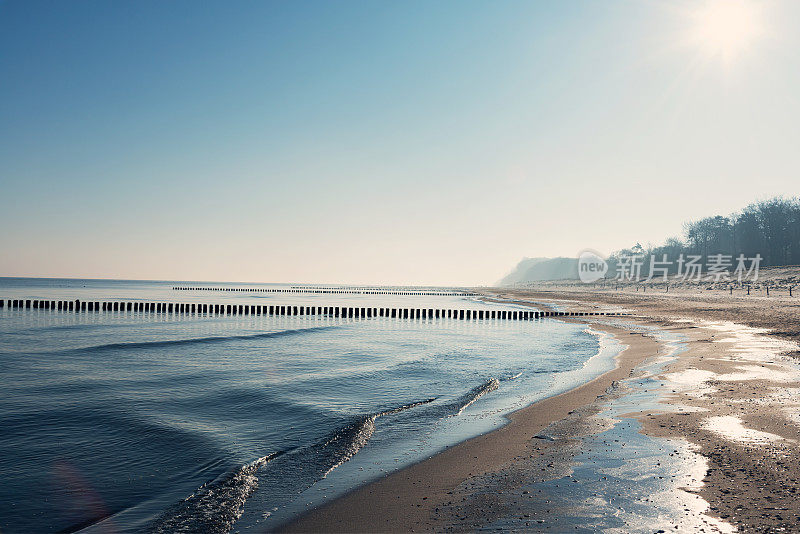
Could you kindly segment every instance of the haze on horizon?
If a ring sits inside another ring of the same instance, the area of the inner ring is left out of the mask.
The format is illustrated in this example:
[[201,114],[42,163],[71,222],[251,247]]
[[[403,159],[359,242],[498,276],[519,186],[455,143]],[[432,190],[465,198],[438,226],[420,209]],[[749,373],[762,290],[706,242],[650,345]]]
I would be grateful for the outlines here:
[[53,2],[0,0],[0,221],[0,276],[455,285],[492,284],[526,256],[573,256],[587,247],[608,253],[639,241],[656,243],[680,233],[682,221],[737,210],[757,199],[798,193],[800,130],[800,3],[785,0],[504,2],[447,1],[441,2]]

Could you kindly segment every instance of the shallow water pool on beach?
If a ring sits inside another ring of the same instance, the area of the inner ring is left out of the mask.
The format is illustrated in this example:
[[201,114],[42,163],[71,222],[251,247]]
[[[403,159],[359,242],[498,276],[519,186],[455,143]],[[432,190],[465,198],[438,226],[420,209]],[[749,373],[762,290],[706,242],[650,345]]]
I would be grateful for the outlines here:
[[[612,367],[617,345],[585,326],[549,320],[525,321],[481,321],[373,319],[361,320],[308,317],[161,315],[126,312],[76,313],[30,309],[0,310],[0,419],[4,424],[0,442],[0,528],[5,532],[97,531],[111,525],[116,531],[221,532],[250,527],[272,528],[310,506],[457,442],[503,424],[505,413],[581,383]],[[74,288],[66,280],[58,290],[68,299],[78,292],[102,298],[123,298],[132,283],[107,281]],[[47,288],[15,283],[0,286],[2,298],[49,296]],[[135,287],[137,298],[169,298],[169,282]],[[448,306],[485,307],[490,305],[467,298],[444,297]]]

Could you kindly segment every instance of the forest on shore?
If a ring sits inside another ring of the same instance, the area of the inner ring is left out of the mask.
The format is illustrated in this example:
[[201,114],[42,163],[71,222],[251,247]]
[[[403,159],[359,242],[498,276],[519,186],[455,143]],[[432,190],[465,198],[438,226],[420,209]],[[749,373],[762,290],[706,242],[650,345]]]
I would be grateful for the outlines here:
[[[672,274],[680,273],[681,265],[678,258],[701,257],[704,264],[714,256],[721,255],[735,267],[738,257],[747,258],[749,266],[756,257],[760,267],[773,267],[793,265],[800,265],[800,197],[775,197],[752,203],[738,211],[727,215],[715,215],[683,223],[683,235],[668,239],[663,244],[642,246],[639,242],[632,247],[613,252],[607,259],[609,268],[606,277],[613,277],[621,264],[633,257],[641,258],[641,274],[646,277],[649,273],[651,258],[657,261],[667,258],[666,270]],[[536,281],[578,278],[578,258],[523,258],[514,270],[497,283],[503,286]]]
[[728,215],[717,215],[683,223],[683,237],[671,237],[663,245],[643,247],[639,244],[613,253],[609,259],[612,264],[621,257],[635,255],[654,256],[660,259],[664,255],[673,260],[681,255],[699,255],[705,258],[720,254],[736,258],[742,255],[747,258],[761,257],[761,266],[775,266],[800,265],[800,198],[776,197],[753,203],[739,211]]

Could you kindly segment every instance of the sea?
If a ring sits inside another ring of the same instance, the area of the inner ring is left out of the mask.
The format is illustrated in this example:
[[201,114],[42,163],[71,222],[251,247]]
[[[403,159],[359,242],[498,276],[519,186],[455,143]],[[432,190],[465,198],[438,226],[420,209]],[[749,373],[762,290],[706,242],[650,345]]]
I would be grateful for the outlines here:
[[[0,311],[0,529],[3,533],[56,532],[263,532],[275,529],[315,506],[460,442],[504,425],[510,412],[579,385],[612,368],[620,346],[614,339],[585,325],[548,318],[524,321],[241,315],[216,315],[115,311],[66,311],[4,307]],[[513,302],[488,302],[478,296],[250,291],[254,289],[292,289],[297,285],[204,282],[0,278],[0,299],[27,299],[425,308],[518,309]],[[175,286],[236,289],[240,291],[176,291]],[[449,293],[452,288],[427,288]]]

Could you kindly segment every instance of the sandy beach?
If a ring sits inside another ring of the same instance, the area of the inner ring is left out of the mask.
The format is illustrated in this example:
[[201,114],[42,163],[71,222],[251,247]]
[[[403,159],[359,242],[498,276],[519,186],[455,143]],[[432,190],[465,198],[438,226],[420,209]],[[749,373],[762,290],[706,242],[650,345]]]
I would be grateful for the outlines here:
[[[282,528],[288,532],[461,531],[489,528],[516,530],[578,529],[588,531],[611,527],[624,531],[693,530],[717,531],[794,529],[800,514],[796,493],[800,490],[800,469],[792,460],[800,450],[800,372],[791,355],[797,348],[798,306],[788,299],[741,298],[718,294],[625,294],[550,287],[543,291],[487,291],[487,298],[562,309],[624,309],[636,315],[635,319],[592,321],[592,327],[610,333],[625,345],[613,370],[571,391],[537,402],[510,415],[508,425],[452,447],[428,459],[366,485],[310,511]],[[617,523],[593,523],[592,517],[613,503],[620,511]],[[594,486],[594,477],[602,481],[608,473],[627,464],[634,472],[615,477],[615,486]],[[594,504],[578,507],[581,491],[590,491]],[[661,510],[648,520],[649,509]],[[653,461],[643,466],[643,456]]]

